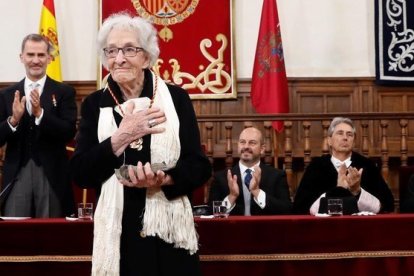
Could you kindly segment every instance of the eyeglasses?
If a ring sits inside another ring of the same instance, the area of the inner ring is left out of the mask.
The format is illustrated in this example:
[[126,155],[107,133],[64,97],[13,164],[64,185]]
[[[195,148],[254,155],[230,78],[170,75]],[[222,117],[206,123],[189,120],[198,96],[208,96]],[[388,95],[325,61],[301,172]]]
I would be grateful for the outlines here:
[[122,52],[125,57],[135,57],[139,51],[145,51],[144,48],[140,47],[126,46],[128,47],[118,48],[114,47],[110,48],[104,48],[103,50],[106,57],[110,58],[114,58],[118,55],[119,51],[123,51]]

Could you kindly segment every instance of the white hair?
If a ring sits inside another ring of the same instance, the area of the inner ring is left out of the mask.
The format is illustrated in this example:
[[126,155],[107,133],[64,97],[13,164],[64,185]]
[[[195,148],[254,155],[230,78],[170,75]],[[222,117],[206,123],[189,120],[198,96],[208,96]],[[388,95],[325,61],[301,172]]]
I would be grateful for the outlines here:
[[111,14],[103,23],[99,31],[97,40],[98,48],[102,64],[107,68],[107,58],[104,54],[103,50],[106,46],[108,36],[111,31],[115,29],[124,30],[128,30],[136,33],[138,39],[137,43],[144,49],[149,58],[149,66],[152,67],[155,63],[158,58],[160,52],[158,44],[157,31],[151,23],[144,19],[140,17],[134,17],[124,12]]

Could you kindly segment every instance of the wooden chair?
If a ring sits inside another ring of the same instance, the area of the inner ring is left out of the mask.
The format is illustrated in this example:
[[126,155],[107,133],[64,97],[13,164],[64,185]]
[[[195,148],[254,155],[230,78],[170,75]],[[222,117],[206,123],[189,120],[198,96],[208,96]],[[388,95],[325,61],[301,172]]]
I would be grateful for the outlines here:
[[414,213],[414,166],[407,166],[405,167],[400,167],[399,172],[399,197],[400,213]]
[[202,205],[206,205],[208,202],[209,196],[209,192],[211,184],[212,179],[211,177],[208,181],[201,186],[194,190],[192,196],[191,201],[193,205],[193,206]]
[[[72,189],[73,191],[75,204],[80,203],[86,203],[86,202],[94,204],[94,208],[96,208],[96,193],[94,189],[90,189],[82,188],[77,185],[73,182],[72,183]],[[74,141],[73,141],[67,145],[66,149],[69,157],[71,157],[74,151]]]
[[[213,180],[211,176],[211,178],[205,182],[203,185],[194,190],[192,195],[191,202],[193,206],[202,205],[206,205],[208,202],[209,196],[209,192],[212,180]],[[202,148],[205,154],[206,152],[206,147],[203,143]]]

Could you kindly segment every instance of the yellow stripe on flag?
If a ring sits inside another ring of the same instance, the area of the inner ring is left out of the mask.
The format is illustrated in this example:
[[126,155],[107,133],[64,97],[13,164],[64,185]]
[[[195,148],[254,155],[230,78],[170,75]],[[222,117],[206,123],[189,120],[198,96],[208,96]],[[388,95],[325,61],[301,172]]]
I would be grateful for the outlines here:
[[40,23],[40,28],[39,33],[43,36],[47,38],[49,42],[53,47],[52,55],[52,59],[51,63],[47,66],[47,75],[57,81],[62,81],[60,59],[60,52],[58,40],[58,35],[55,15],[54,14],[54,5],[53,0],[45,0],[42,7]]

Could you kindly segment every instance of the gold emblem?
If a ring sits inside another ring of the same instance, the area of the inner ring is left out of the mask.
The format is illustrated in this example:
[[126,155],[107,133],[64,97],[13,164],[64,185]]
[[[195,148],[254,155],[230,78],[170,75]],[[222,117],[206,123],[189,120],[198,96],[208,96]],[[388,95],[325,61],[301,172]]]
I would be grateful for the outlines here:
[[53,51],[51,52],[52,60],[56,60],[54,59],[59,56],[59,52],[58,37],[57,33],[55,29],[51,27],[50,27],[46,30],[42,28],[41,28],[40,32],[42,36],[46,38],[46,39],[52,47]]
[[170,41],[173,37],[173,33],[169,26],[183,22],[187,18],[194,13],[197,6],[200,0],[131,0],[131,1],[139,16],[145,18],[151,22],[157,25],[164,26],[158,33],[161,39],[166,42]]
[[224,61],[224,53],[228,46],[228,38],[223,34],[218,34],[216,37],[216,44],[220,46],[216,54],[209,52],[209,48],[211,48],[214,42],[209,39],[204,39],[201,41],[199,46],[201,55],[206,58],[207,64],[199,66],[200,73],[196,75],[181,71],[181,66],[178,60],[173,58],[169,60],[172,70],[171,75],[168,71],[160,72],[160,69],[164,61],[159,58],[153,68],[157,75],[162,75],[163,79],[168,82],[172,82],[180,86],[185,89],[197,89],[202,93],[209,91],[215,94],[224,94],[231,89],[232,81],[231,75],[226,70],[226,65]]

